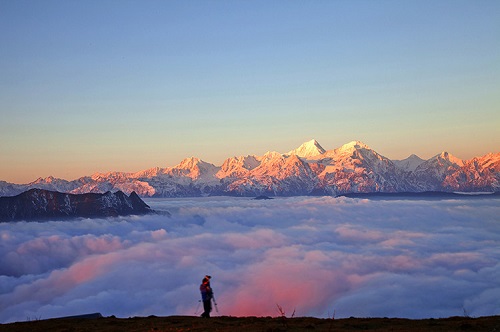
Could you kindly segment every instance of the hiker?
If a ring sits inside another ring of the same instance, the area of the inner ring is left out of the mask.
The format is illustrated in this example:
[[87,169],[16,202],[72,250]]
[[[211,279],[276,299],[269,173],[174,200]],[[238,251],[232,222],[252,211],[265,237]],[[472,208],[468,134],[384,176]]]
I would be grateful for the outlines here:
[[211,301],[213,297],[213,292],[210,283],[211,276],[207,275],[203,278],[201,286],[200,284],[200,290],[202,298],[203,303],[204,311],[201,315],[201,317],[208,318],[210,317],[210,313],[212,309],[211,302]]

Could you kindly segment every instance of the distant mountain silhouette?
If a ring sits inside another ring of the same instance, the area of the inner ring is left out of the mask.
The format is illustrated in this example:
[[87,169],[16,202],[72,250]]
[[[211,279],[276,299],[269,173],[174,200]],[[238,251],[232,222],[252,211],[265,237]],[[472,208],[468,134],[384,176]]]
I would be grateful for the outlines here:
[[114,193],[108,192],[101,194],[96,193],[78,194],[71,194],[39,189],[31,189],[16,196],[6,197],[0,197],[0,222],[25,220],[30,221],[34,220],[61,219],[78,218],[113,217],[131,215],[140,215],[153,212],[147,204],[133,191],[129,196],[120,191]]
[[274,198],[267,196],[263,195],[262,195],[255,197],[254,200],[269,200]]
[[378,192],[372,193],[351,193],[340,195],[339,196],[347,197],[352,198],[371,199],[380,200],[399,200],[410,199],[433,200],[460,199],[469,199],[492,198],[500,198],[500,192],[492,193],[461,193],[439,192],[431,191],[429,192],[411,192],[389,193]]

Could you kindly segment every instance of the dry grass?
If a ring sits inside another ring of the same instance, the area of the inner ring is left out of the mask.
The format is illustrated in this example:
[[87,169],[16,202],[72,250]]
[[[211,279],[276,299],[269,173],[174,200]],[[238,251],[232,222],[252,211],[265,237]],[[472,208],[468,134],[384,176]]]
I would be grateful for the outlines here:
[[392,331],[396,332],[437,331],[485,331],[489,332],[500,331],[500,316],[480,317],[481,318],[454,317],[443,319],[430,319],[416,320],[392,318],[360,318],[338,319],[322,319],[306,317],[287,318],[282,316],[274,318],[270,317],[215,317],[208,319],[186,316],[154,317],[156,316],[121,319],[113,317],[90,319],[57,319],[30,321],[6,324],[0,324],[0,332],[29,331],[37,332],[42,331],[65,332],[100,331],[161,332],[213,331],[264,332],[306,331],[333,331],[337,332],[348,331]]

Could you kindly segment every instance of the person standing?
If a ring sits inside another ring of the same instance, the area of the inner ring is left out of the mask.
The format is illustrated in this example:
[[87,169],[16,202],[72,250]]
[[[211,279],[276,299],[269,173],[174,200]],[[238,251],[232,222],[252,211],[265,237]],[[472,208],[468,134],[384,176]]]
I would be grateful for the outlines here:
[[207,275],[203,278],[201,285],[200,286],[200,290],[203,303],[204,311],[201,315],[201,317],[208,318],[210,318],[210,313],[212,309],[211,303],[213,296],[213,291],[210,285],[210,282],[211,276]]

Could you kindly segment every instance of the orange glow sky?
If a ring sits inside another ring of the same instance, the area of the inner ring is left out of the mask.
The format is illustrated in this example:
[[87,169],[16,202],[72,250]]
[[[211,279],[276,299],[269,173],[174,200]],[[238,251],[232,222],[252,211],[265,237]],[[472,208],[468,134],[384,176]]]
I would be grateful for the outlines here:
[[97,172],[118,171],[137,171],[157,166],[174,166],[186,157],[195,156],[219,166],[226,157],[251,154],[261,155],[270,150],[285,153],[314,137],[327,150],[358,139],[389,159],[403,159],[414,153],[425,159],[446,150],[462,160],[500,150],[500,2],[496,1],[253,1],[249,2],[203,1],[122,1],[46,2],[28,1],[0,1],[0,181],[25,183],[50,175],[70,180]]

